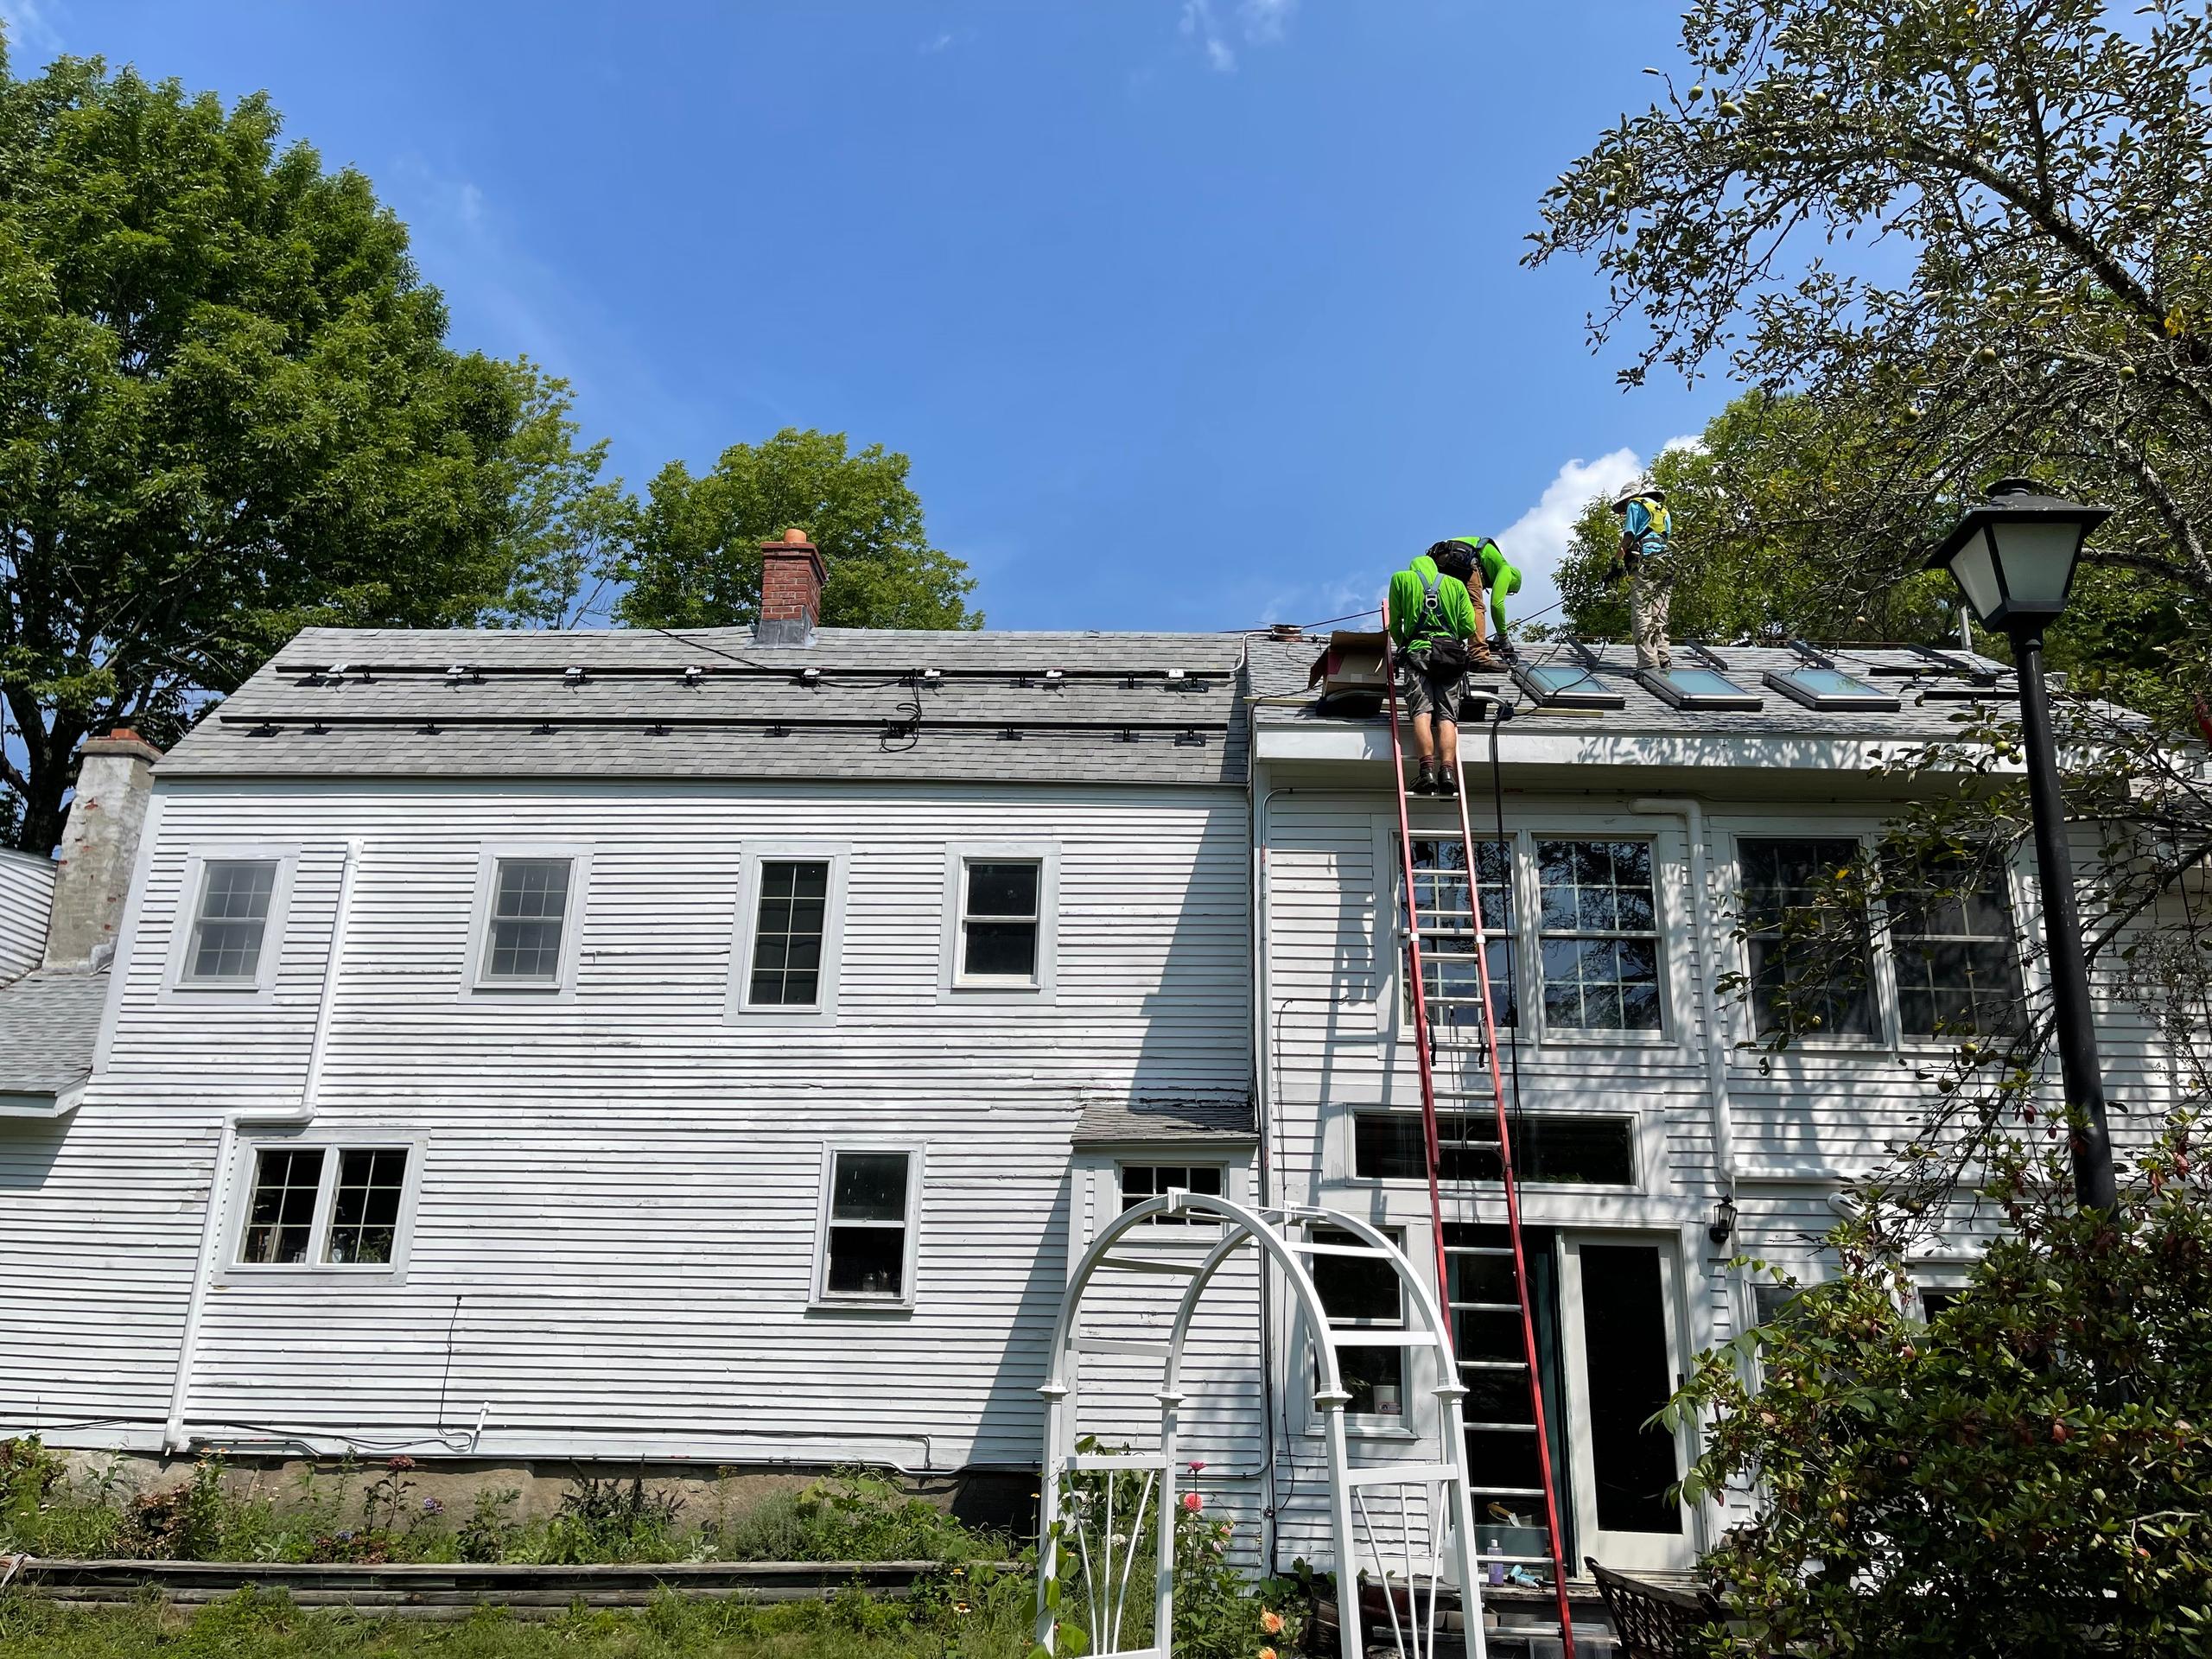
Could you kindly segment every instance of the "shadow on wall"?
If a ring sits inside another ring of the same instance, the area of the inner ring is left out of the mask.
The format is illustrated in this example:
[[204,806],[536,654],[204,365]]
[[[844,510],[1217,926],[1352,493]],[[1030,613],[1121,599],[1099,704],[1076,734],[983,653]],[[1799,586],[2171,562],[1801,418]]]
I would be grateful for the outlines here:
[[36,1192],[43,1187],[60,1154],[72,1117],[67,1116],[52,1119],[0,1120],[0,1191]]

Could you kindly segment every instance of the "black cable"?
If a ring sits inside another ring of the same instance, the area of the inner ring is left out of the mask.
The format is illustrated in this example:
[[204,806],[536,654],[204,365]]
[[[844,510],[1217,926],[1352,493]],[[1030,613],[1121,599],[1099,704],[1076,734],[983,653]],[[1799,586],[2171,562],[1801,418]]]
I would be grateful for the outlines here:
[[[1518,1131],[1522,1122],[1518,1073],[1518,1055],[1522,1022],[1525,1017],[1524,988],[1518,982],[1518,956],[1514,958],[1514,995],[1516,1015],[1510,1040],[1509,1055],[1513,1087],[1509,1135]],[[1496,836],[1502,848],[1505,845],[1500,747],[1504,712],[1503,704],[1495,706],[1491,723],[1491,753]],[[1509,856],[1507,868],[1510,874],[1513,864]],[[1512,887],[1509,881],[1507,891],[1510,901]]]

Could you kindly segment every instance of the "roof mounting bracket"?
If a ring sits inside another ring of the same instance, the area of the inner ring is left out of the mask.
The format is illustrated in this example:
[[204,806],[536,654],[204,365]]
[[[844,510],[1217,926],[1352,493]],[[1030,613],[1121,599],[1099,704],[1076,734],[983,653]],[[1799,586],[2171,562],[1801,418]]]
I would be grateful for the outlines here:
[[684,667],[682,676],[682,683],[688,687],[696,687],[702,683],[707,671],[701,665],[693,664]]
[[1014,727],[1007,727],[1001,731],[1001,741],[1022,741],[1024,735],[1020,728]]
[[765,729],[765,735],[775,738],[783,738],[791,735],[791,729],[781,722],[769,724]]
[[1134,744],[1140,741],[1135,730],[1125,727],[1117,733],[1116,741]]
[[798,669],[794,682],[804,689],[814,690],[820,688],[822,681],[822,670],[817,666],[809,665]]
[[581,664],[569,664],[563,670],[563,680],[564,684],[570,687],[580,686],[586,682],[588,676],[586,669]]
[[483,677],[480,672],[468,664],[458,664],[449,667],[445,673],[449,685],[457,686],[464,683],[480,683]]
[[1831,655],[1817,649],[1802,639],[1789,638],[1785,642],[1789,648],[1809,665],[1833,670],[1837,668],[1836,661]]
[[1988,686],[1996,684],[1999,677],[1997,671],[1920,644],[1911,644],[1905,648],[1912,653],[1947,672],[1962,677],[1977,685]]
[[251,728],[248,734],[253,736],[265,737],[277,735],[281,728],[275,722],[266,721]]
[[1174,739],[1175,746],[1180,747],[1203,747],[1206,746],[1206,737],[1195,728],[1187,728]]
[[542,721],[532,728],[533,734],[543,735],[555,734],[558,729],[551,721]]

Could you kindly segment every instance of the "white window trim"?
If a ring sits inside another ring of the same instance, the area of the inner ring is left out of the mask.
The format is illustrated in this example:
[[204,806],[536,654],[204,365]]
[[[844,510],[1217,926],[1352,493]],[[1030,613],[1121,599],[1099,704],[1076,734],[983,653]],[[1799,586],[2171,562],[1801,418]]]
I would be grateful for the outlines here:
[[[593,854],[588,844],[571,842],[502,842],[488,843],[481,850],[461,977],[461,1000],[477,1005],[504,1003],[533,1006],[568,1004],[575,1001],[581,942],[588,896]],[[571,865],[568,906],[564,912],[560,966],[556,982],[542,985],[485,979],[484,969],[497,869],[501,860],[566,859]]]
[[[733,932],[732,973],[725,1000],[725,1018],[730,1024],[829,1030],[836,1026],[850,843],[841,842],[789,841],[760,843],[744,851]],[[753,1004],[748,1000],[753,955],[755,947],[762,867],[765,863],[825,860],[830,866],[817,1002],[811,1007],[781,1004]]]
[[[235,1152],[224,1253],[215,1283],[242,1285],[273,1278],[340,1276],[394,1283],[404,1283],[410,1263],[429,1137],[413,1130],[379,1131],[373,1124],[352,1124],[290,1134],[239,1138]],[[338,1263],[324,1260],[334,1209],[339,1167],[345,1150],[405,1149],[407,1163],[391,1262],[384,1263]],[[321,1149],[324,1154],[317,1198],[310,1229],[308,1260],[295,1263],[249,1262],[241,1258],[260,1155],[265,1150]]]
[[[957,842],[947,846],[938,1001],[1050,1004],[1055,1000],[1057,978],[1057,922],[1058,908],[1058,848],[1049,840],[1014,842]],[[1032,861],[1039,863],[1037,972],[1027,984],[1007,976],[968,976],[961,972],[962,921],[966,902],[967,867],[971,861]]]
[[[1434,1382],[1430,1353],[1427,1349],[1410,1345],[1401,1350],[1401,1414],[1395,1417],[1376,1413],[1356,1413],[1347,1407],[1342,1415],[1347,1437],[1354,1439],[1409,1442],[1424,1439],[1412,1402],[1427,1396]],[[1433,1250],[1433,1235],[1408,1222],[1369,1217],[1370,1224],[1387,1235],[1397,1235],[1393,1242],[1417,1264],[1429,1256],[1412,1255],[1414,1249]],[[1330,1323],[1348,1329],[1402,1329],[1410,1333],[1417,1329],[1402,1283],[1400,1318],[1394,1325],[1363,1319]],[[1302,1433],[1308,1438],[1320,1438],[1326,1431],[1326,1415],[1313,1402],[1310,1388],[1298,1391],[1306,1412]],[[1309,1377],[1317,1360],[1318,1344],[1311,1332],[1305,1332],[1303,1360]]]
[[[817,1231],[810,1292],[810,1309],[819,1313],[904,1314],[912,1312],[916,1300],[922,1189],[926,1174],[926,1142],[875,1140],[840,1141],[821,1143]],[[900,1295],[894,1297],[830,1293],[826,1287],[830,1261],[830,1234],[836,1160],[842,1154],[903,1154],[909,1159]]]
[[[214,999],[250,1007],[273,1003],[286,937],[289,912],[300,853],[297,844],[260,842],[206,844],[189,855],[181,876],[163,981],[163,998],[187,1001]],[[188,977],[197,921],[210,864],[238,861],[274,861],[276,865],[256,975],[251,982],[195,981]]]

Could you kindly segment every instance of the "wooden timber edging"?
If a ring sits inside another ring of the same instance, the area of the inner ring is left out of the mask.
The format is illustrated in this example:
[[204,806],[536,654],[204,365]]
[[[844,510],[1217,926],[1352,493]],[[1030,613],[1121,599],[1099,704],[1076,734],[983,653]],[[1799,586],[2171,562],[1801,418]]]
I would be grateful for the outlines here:
[[283,1593],[300,1606],[353,1608],[365,1611],[458,1618],[483,1605],[550,1616],[578,1603],[593,1607],[643,1606],[659,1592],[767,1601],[826,1599],[849,1587],[876,1594],[905,1593],[923,1580],[950,1572],[950,1564],[931,1561],[702,1562],[575,1565],[431,1563],[357,1564],[29,1558],[19,1560],[14,1582],[52,1602],[86,1605],[134,1602],[150,1590],[176,1605],[199,1605],[224,1599],[243,1589]]

